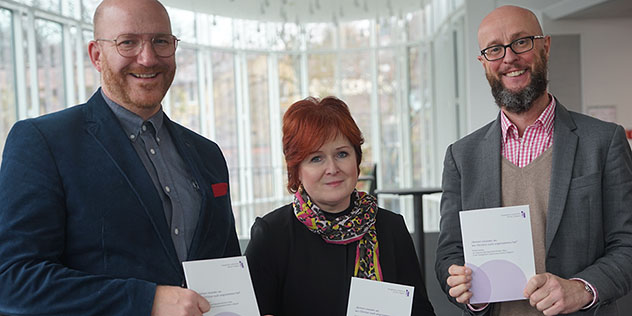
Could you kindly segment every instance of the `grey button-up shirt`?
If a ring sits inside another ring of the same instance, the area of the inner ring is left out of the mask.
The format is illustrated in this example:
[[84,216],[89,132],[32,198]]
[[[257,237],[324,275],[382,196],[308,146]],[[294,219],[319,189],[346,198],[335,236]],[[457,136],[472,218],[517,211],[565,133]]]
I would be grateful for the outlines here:
[[186,260],[197,224],[201,205],[201,194],[199,184],[193,178],[189,169],[178,152],[169,132],[163,125],[163,119],[165,115],[161,108],[157,113],[144,122],[141,117],[119,105],[110,99],[102,92],[104,99],[121,124],[125,133],[136,151],[152,180],[161,199],[165,216],[170,229],[172,240],[180,262]]

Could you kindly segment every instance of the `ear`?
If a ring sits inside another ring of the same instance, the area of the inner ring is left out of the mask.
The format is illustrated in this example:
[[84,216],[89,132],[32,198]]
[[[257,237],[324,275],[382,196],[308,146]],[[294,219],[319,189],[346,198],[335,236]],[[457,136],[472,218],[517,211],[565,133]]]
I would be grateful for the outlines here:
[[547,60],[548,60],[550,49],[551,38],[548,34],[544,39],[544,48],[546,56],[547,56]]
[[88,47],[88,52],[91,62],[98,72],[101,72],[101,61],[102,55],[101,48],[97,42],[93,40],[89,42]]
[[479,55],[477,57],[478,60],[481,64],[484,70],[485,72],[486,70],[486,60],[483,56]]

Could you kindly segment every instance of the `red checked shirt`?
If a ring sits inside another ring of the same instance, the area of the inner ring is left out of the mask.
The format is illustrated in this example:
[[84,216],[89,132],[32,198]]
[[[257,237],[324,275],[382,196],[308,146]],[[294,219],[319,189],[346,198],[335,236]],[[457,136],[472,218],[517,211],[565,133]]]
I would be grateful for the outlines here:
[[501,128],[503,140],[501,150],[503,156],[517,166],[521,168],[525,167],[551,146],[553,142],[553,136],[555,112],[555,99],[549,94],[551,101],[534,123],[526,128],[524,132],[523,137],[519,137],[517,126],[510,121],[505,114],[501,110]]

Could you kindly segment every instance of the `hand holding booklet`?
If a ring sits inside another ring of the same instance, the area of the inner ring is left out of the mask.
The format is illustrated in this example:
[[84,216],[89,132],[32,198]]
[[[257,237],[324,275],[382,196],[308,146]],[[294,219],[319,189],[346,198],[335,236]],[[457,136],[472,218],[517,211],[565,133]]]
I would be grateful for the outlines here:
[[183,266],[187,283],[189,289],[193,290],[208,300],[211,305],[211,310],[203,315],[216,316],[245,316],[260,315],[250,276],[249,270],[246,257],[237,257],[183,262]]
[[516,206],[465,211],[460,212],[460,219],[465,265],[472,269],[472,280],[470,289],[473,295],[470,299],[471,304],[508,301],[525,299],[523,292],[527,282],[535,273],[535,267],[529,205]]

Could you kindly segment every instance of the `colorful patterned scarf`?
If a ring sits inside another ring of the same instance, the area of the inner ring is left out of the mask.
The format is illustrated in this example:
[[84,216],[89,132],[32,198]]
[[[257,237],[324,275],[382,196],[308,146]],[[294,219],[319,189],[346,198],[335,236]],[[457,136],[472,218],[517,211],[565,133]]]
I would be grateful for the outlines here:
[[374,280],[382,281],[382,273],[379,261],[378,241],[375,226],[377,210],[377,203],[374,197],[364,192],[359,192],[354,189],[352,196],[353,205],[351,213],[337,217],[331,221],[326,219],[321,209],[313,203],[307,194],[296,192],[293,203],[294,212],[298,220],[302,223],[312,232],[321,236],[325,242],[335,244],[347,244],[359,240],[356,250],[356,256],[354,272],[354,276]]

